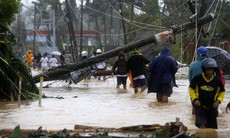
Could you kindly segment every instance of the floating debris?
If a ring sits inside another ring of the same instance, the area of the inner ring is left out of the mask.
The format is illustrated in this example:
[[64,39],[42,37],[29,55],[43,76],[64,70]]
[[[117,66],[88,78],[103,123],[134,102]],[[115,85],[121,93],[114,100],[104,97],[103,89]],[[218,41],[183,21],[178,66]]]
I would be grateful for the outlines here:
[[64,97],[60,96],[59,95],[55,97],[51,96],[46,96],[43,92],[42,97],[43,98],[53,98],[60,99],[64,99]]
[[21,131],[20,126],[16,126],[14,130],[4,129],[3,128],[0,132],[0,136],[4,138],[10,138],[14,137],[21,138],[38,138],[42,137],[47,138],[49,137],[54,138],[102,138],[100,137],[107,138],[125,138],[130,137],[135,138],[195,138],[195,134],[194,134],[187,132],[187,127],[183,125],[180,121],[178,125],[175,121],[170,123],[166,123],[163,127],[157,124],[149,125],[142,125],[132,126],[117,128],[108,128],[89,126],[80,125],[76,125],[74,126],[74,130],[69,130],[65,129],[58,131],[53,131],[43,130],[41,126],[36,130],[22,130]]

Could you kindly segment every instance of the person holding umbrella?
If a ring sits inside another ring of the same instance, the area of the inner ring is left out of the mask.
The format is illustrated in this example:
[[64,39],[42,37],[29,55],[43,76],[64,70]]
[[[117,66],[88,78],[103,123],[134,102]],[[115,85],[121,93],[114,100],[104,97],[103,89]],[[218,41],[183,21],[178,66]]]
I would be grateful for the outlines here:
[[56,55],[52,55],[52,56],[49,60],[49,65],[50,69],[53,69],[57,67],[58,65],[58,61],[56,57],[54,56]]

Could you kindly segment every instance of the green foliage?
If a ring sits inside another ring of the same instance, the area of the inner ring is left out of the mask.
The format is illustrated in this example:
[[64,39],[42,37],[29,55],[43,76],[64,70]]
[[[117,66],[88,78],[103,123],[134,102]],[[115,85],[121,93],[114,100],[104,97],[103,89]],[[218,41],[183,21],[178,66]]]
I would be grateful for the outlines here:
[[0,22],[5,25],[7,26],[11,24],[15,19],[15,14],[19,12],[20,8],[20,0],[0,0]]
[[20,125],[19,125],[15,127],[13,132],[10,136],[10,138],[27,138],[21,134],[21,132]]
[[230,6],[224,2],[223,5],[223,6],[221,10],[221,14],[220,12],[219,17],[218,19],[220,20],[217,20],[218,23],[216,28],[212,28],[214,29],[214,32],[219,32],[220,34],[219,38],[220,36],[221,38],[229,40],[230,36],[230,19],[229,21],[230,15]]
[[30,71],[21,60],[16,57],[12,50],[12,46],[14,41],[14,38],[12,34],[7,28],[2,25],[0,25],[0,74],[0,100],[8,100],[12,98],[16,99],[18,98],[19,86],[19,77],[23,78],[22,79],[22,92],[21,99],[33,99],[38,93],[39,92],[37,87],[31,75]]
[[167,132],[163,129],[157,129],[152,136],[152,137],[157,138],[168,138],[168,136]]
[[29,71],[22,61],[16,57],[17,56],[13,54],[12,51],[11,47],[7,45],[3,42],[1,42],[0,45],[1,49],[0,56],[0,73],[1,89],[0,91],[1,99],[10,99],[10,98],[12,95],[14,99],[16,99],[18,95],[18,91],[19,77],[22,77],[22,99],[32,99],[35,95],[32,93],[38,93],[38,89],[34,83],[33,79]]
[[181,52],[181,47],[180,43],[176,43],[176,44],[171,46],[170,49],[171,56],[175,58],[175,60],[181,60],[178,58],[180,58],[182,53]]

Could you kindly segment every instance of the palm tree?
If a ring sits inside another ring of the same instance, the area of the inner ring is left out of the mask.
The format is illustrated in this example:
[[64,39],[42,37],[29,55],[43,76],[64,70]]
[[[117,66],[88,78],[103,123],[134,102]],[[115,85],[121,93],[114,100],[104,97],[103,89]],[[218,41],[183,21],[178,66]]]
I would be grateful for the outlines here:
[[[0,14],[0,68],[0,100],[8,100],[17,99],[20,94],[22,100],[23,99],[31,99],[36,97],[38,93],[38,89],[33,79],[30,71],[21,60],[17,57],[15,53],[14,54],[12,48],[15,44],[15,38],[13,34],[9,29],[8,27],[14,20],[15,14],[18,13],[20,5],[20,1],[18,0],[11,0],[9,1],[1,1],[0,3],[0,7],[2,7]],[[21,80],[21,88],[20,90],[19,83]]]

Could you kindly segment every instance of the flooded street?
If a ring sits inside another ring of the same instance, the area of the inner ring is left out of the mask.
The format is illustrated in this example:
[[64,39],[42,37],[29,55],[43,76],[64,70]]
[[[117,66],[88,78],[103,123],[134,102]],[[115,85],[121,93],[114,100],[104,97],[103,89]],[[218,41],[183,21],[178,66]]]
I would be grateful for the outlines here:
[[[120,127],[133,125],[152,124],[158,124],[163,125],[167,122],[175,121],[176,117],[179,117],[181,122],[191,130],[197,129],[194,125],[194,117],[191,113],[191,105],[188,90],[188,80],[177,80],[178,88],[174,87],[174,91],[167,104],[157,103],[155,98],[155,94],[147,94],[146,92],[139,96],[134,96],[132,88],[128,88],[127,92],[125,93],[118,92],[116,88],[116,76],[109,78],[105,81],[99,81],[95,79],[91,79],[89,83],[83,81],[76,85],[71,85],[71,88],[63,87],[67,83],[60,81],[50,84],[50,88],[43,88],[43,93],[48,96],[58,97],[62,97],[65,99],[49,98],[42,99],[42,106],[38,106],[38,100],[32,101],[22,102],[20,106],[18,102],[0,102],[0,129],[6,128],[13,129],[17,124],[23,129],[36,129],[41,126],[45,129],[61,129],[65,128],[70,129],[74,129],[74,125],[82,125],[106,127]],[[225,108],[230,99],[229,86],[229,81],[227,81],[225,100],[220,107],[222,113],[218,118],[219,131],[230,131],[230,113],[225,113]],[[45,81],[44,86],[48,83]]]

